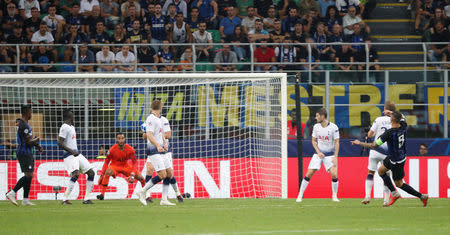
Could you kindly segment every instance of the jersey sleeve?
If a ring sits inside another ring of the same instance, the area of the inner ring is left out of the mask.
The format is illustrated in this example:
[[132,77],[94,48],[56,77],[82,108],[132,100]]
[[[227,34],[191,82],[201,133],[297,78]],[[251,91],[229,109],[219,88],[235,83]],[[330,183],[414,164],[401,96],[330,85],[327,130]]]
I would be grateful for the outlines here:
[[107,156],[104,162],[102,169],[102,174],[104,174],[105,173],[107,168],[108,168],[109,164],[110,163],[113,156],[113,152],[114,152],[112,147],[111,147],[108,152]]
[[339,131],[339,129],[336,125],[335,128],[333,131],[333,139],[335,140],[340,138]]
[[68,134],[67,129],[65,125],[64,125],[62,126],[61,127],[59,133],[59,135],[58,136],[63,138],[66,139],[67,135]]
[[145,127],[146,131],[149,132],[154,132],[155,124],[151,118],[149,118],[146,120]]
[[171,131],[170,124],[167,118],[164,118],[163,121],[163,131],[164,133],[167,132]]
[[405,130],[407,127],[406,117],[402,114],[402,119],[401,117],[400,124],[402,129]]
[[313,126],[312,137],[317,138],[317,130],[316,125]]
[[376,144],[379,145],[379,146],[388,141],[391,135],[390,133],[391,133],[390,129],[386,131],[381,135],[379,137],[376,141]]
[[137,170],[137,161],[136,152],[134,148],[130,146],[129,147],[129,157],[132,163],[132,168]]
[[18,133],[20,137],[24,140],[25,140],[25,137],[29,135],[30,131],[28,127],[25,123],[24,121],[21,121],[18,128]]
[[370,129],[372,131],[376,133],[376,131],[378,127],[377,119],[375,119]]

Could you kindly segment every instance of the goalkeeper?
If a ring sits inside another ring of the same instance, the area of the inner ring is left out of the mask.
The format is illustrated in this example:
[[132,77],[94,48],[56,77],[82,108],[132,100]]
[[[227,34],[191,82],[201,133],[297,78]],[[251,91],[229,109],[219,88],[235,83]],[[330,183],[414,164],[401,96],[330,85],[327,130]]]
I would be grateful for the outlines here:
[[[101,194],[97,195],[97,199],[102,200],[104,199],[104,195],[109,181],[110,176],[116,177],[120,173],[128,177],[127,181],[130,183],[133,183],[135,179],[141,182],[142,187],[146,186],[145,185],[145,180],[137,169],[137,160],[134,148],[127,144],[125,144],[125,137],[123,133],[118,133],[116,136],[116,143],[110,149],[101,171],[101,176],[98,182],[101,188]],[[132,160],[130,165],[129,160]]]

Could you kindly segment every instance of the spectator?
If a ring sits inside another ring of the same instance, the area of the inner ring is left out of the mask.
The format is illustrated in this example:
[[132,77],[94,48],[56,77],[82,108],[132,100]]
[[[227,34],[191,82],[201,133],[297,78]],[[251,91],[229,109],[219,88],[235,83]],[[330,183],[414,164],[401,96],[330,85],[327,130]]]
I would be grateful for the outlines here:
[[[124,44],[126,41],[126,32],[124,28],[123,28],[121,24],[117,24],[115,27],[113,35],[111,39],[112,44]],[[114,53],[118,53],[121,49],[121,46],[115,46],[111,48]]]
[[[440,43],[450,42],[450,35],[449,31],[445,28],[442,21],[437,21],[435,27],[434,32],[431,36],[431,42]],[[444,44],[431,44],[431,49],[428,53],[428,57],[430,61],[434,62],[442,60],[443,53],[446,49],[446,45]]]
[[40,14],[39,10],[37,8],[33,7],[31,10],[31,17],[25,20],[23,25],[27,36],[28,40],[31,40],[32,35],[37,31],[39,30],[40,24],[41,23]]
[[[144,38],[139,42],[141,42],[142,46],[139,46],[138,53],[138,63],[141,64],[146,64],[144,65],[138,65],[138,71],[141,72],[154,72],[158,71],[157,67],[154,63],[158,63],[158,57],[156,53],[153,48],[148,46],[148,39]],[[154,64],[152,65],[149,64]]]
[[[43,64],[39,66],[34,66],[33,71],[36,72],[57,72],[56,68],[52,65],[55,63],[55,59],[54,54],[47,50],[45,45],[39,45],[37,50],[32,56],[32,62],[36,64]],[[44,44],[46,42],[40,42],[40,44]]]
[[361,28],[365,29],[365,32],[369,34],[370,32],[370,28],[362,21],[360,17],[356,15],[356,9],[354,6],[350,6],[348,10],[348,14],[343,17],[344,36],[346,37],[354,33],[353,30],[353,26],[354,24],[358,24],[362,27]]
[[230,6],[227,8],[228,17],[225,17],[221,20],[219,30],[222,39],[224,39],[228,36],[232,36],[234,32],[234,28],[241,25],[241,20],[239,17],[235,16],[235,12],[234,7]]
[[170,42],[167,40],[163,40],[163,44],[162,49],[158,52],[159,62],[164,64],[166,65],[163,65],[159,66],[159,70],[162,71],[176,71],[176,69],[173,65],[174,61],[174,57],[169,45],[166,45]]
[[[282,24],[279,18],[274,21],[274,29],[270,34],[271,40],[275,43],[281,43],[284,39],[286,37],[286,33],[282,30]],[[300,24],[302,23],[300,22],[296,22]],[[295,30],[295,25],[294,27],[294,32]]]
[[316,46],[319,52],[320,60],[329,60],[330,58],[331,50],[331,46],[329,45],[324,44],[327,43],[327,36],[325,32],[325,27],[322,21],[317,26],[317,31],[314,33],[313,38],[315,43],[317,43]]
[[260,20],[260,18],[255,16],[255,9],[253,6],[249,6],[247,9],[247,16],[242,20],[241,25],[243,26],[243,30],[246,35],[248,35],[249,32],[255,29],[255,24],[256,20]]
[[141,22],[137,19],[133,20],[132,31],[129,31],[126,36],[126,43],[140,43],[142,39],[148,39],[148,37],[147,33],[143,30],[141,30],[140,23]]
[[93,6],[99,6],[99,4],[98,0],[81,0],[80,5],[80,14],[84,17],[82,18],[87,19],[88,17],[88,16],[92,15],[92,10]]
[[72,61],[73,55],[73,51],[70,49],[66,48],[66,49],[63,54],[63,62],[60,64],[64,64],[59,68],[61,68],[60,71],[63,72],[71,73],[75,72],[75,68],[73,60]]
[[318,12],[313,10],[310,10],[309,14],[305,17],[307,17],[306,23],[305,20],[303,20],[304,24],[304,31],[309,34],[312,35],[316,32],[317,26],[319,24],[320,20],[318,16]]
[[325,24],[325,32],[329,35],[333,34],[333,28],[336,24],[340,26],[342,26],[342,19],[337,13],[337,9],[335,6],[331,6],[327,9],[325,17],[323,20]]
[[[288,139],[297,139],[297,124],[296,109],[292,109],[290,114],[291,120],[288,120],[287,123]],[[306,136],[304,135],[305,131],[306,125],[305,123],[301,122],[302,131],[302,135],[304,139]]]
[[272,4],[268,10],[267,14],[266,15],[268,16],[263,19],[264,27],[265,30],[270,33],[275,30],[275,28],[274,23],[277,18],[276,17],[276,13],[275,8]]
[[236,53],[230,50],[230,45],[223,45],[221,51],[217,52],[215,56],[214,63],[218,63],[216,65],[216,71],[228,71],[226,72],[233,71],[237,71],[236,64],[229,64],[232,63],[236,63],[238,62],[237,58]]
[[184,52],[181,56],[180,59],[180,63],[181,63],[178,67],[178,71],[186,72],[190,72],[193,71],[193,63],[192,48],[187,46]]
[[[90,37],[90,43],[93,44],[109,44],[110,42],[110,38],[108,34],[106,33],[104,24],[102,21],[98,21],[96,25],[95,31]],[[92,49],[94,53],[96,53],[101,50],[101,46],[94,46]]]
[[240,45],[240,43],[248,43],[248,38],[242,31],[242,26],[236,26],[234,30],[234,34],[231,36],[226,38],[224,42],[231,43],[233,44],[232,49],[236,54],[240,62],[241,61],[245,61],[246,56],[248,49],[247,50],[248,46]]
[[197,57],[196,55],[197,60],[203,60],[212,61],[213,55],[213,50],[212,52],[213,46],[213,42],[211,33],[205,30],[207,26],[206,22],[200,22],[199,26],[199,30],[196,31],[192,34],[193,36],[194,43],[198,43],[207,44],[209,45],[197,45],[196,44],[195,49],[197,53]]
[[186,0],[167,0],[164,5],[162,9],[162,14],[167,16],[170,15],[170,5],[173,5],[175,8],[175,12],[172,13],[175,17],[176,13],[180,12],[182,13],[184,18],[186,18],[188,17],[187,10],[187,3],[184,1]]
[[207,22],[208,26],[208,28],[213,29],[217,29],[218,27],[218,17],[217,19],[218,13],[218,6],[215,0],[195,0],[191,3],[191,7],[195,7],[194,6],[198,7],[199,11],[199,15],[201,20]]
[[56,7],[55,5],[51,5],[48,10],[49,10],[49,14],[42,19],[42,21],[46,23],[48,27],[48,28],[54,37],[57,42],[59,42],[63,32],[63,28],[65,24],[65,22],[64,18],[60,15],[56,14]]
[[[14,26],[13,33],[12,35],[8,36],[6,42],[9,44],[28,44],[29,42],[28,38],[27,38],[23,32],[22,26],[20,23],[16,23]],[[14,53],[16,53],[16,47],[10,47],[10,50]]]
[[266,39],[266,40],[270,38],[270,36],[268,32],[263,28],[263,22],[259,19],[258,18],[255,22],[255,29],[249,31],[248,33],[248,37],[250,42],[254,42],[257,40]]
[[[169,31],[169,42],[172,43],[192,43],[193,41],[192,34],[189,25],[184,22],[184,18],[182,13],[178,11],[176,18],[176,22],[174,22],[171,26],[171,31]],[[173,47],[175,57],[178,58],[184,51],[184,47],[186,46],[175,46],[177,47]]]
[[[302,71],[303,70],[309,70],[309,68],[312,70],[323,70],[323,68],[320,64],[320,55],[319,51],[315,46],[313,38],[309,37],[305,39],[306,43],[310,43],[311,51],[311,56],[309,56],[308,49],[307,47],[299,47],[299,52],[297,58],[299,62],[305,63],[310,62],[307,64],[305,64],[301,66]],[[310,65],[311,63],[311,68],[309,67]],[[308,77],[306,76],[301,76],[304,77]]]
[[365,51],[365,46],[362,44],[357,44],[360,43],[364,43],[365,39],[369,38],[368,37],[368,36],[364,31],[363,33],[359,24],[355,24],[354,26],[353,24],[353,29],[354,33],[349,37],[348,41],[354,43],[350,48],[352,51],[352,52],[356,54],[361,53],[361,51]]
[[299,22],[297,22],[294,27],[294,32],[290,34],[290,37],[294,43],[305,43],[306,37],[307,37],[306,33],[303,32],[303,24]]
[[31,10],[33,7],[37,8],[40,13],[41,10],[40,5],[38,1],[39,0],[20,0],[18,6],[20,14],[20,15],[23,19],[27,19],[31,17]]
[[13,29],[15,24],[18,23],[22,23],[23,21],[22,17],[17,13],[16,5],[12,2],[9,2],[7,6],[7,15],[4,16],[1,20],[1,24],[3,33],[5,38],[10,35],[13,34]]
[[20,51],[19,57],[20,65],[21,63],[20,70],[22,72],[32,72],[32,67],[28,65],[22,65],[25,64],[31,64],[32,62],[32,56],[30,52],[30,47],[21,45],[19,48],[19,53]]
[[425,0],[425,3],[421,5],[417,12],[416,11],[415,30],[416,34],[421,34],[419,27],[421,24],[422,22],[425,26],[428,22],[429,23],[430,18],[433,17],[434,14],[437,6],[433,1],[434,0]]
[[273,8],[275,13],[275,6],[273,6],[273,0],[253,0],[253,5],[256,11],[255,14],[258,18],[263,19],[269,17],[269,16],[268,12],[270,8]]
[[[341,27],[337,24],[336,23],[333,27],[332,33],[329,37],[328,35],[328,43],[342,43],[344,42],[344,38],[342,33],[341,31]],[[334,44],[333,46],[332,44],[330,51],[331,51],[330,58],[331,61],[335,61],[335,56],[337,52],[341,50],[341,44]]]
[[116,70],[118,72],[131,72],[135,70],[135,61],[136,59],[134,53],[130,52],[130,48],[128,45],[124,45],[121,49],[115,56],[115,60],[117,65]]
[[306,17],[309,13],[312,10],[317,13],[320,13],[320,8],[318,3],[314,0],[300,0],[298,4],[298,12],[301,17],[305,19]]
[[78,29],[77,25],[70,25],[69,27],[69,31],[64,37],[64,41],[63,39],[64,44],[79,44],[87,42],[88,38],[86,34],[78,30]]
[[255,68],[254,66],[255,71],[277,71],[277,67],[272,63],[276,63],[276,58],[275,53],[273,49],[267,46],[267,40],[262,39],[258,42],[262,44],[258,46],[258,47],[254,52],[254,62],[259,63],[269,63],[267,64],[255,64]]
[[[147,22],[150,24],[151,38],[151,44],[158,44],[162,43],[163,40],[167,40],[166,27],[167,23],[168,23],[166,19],[161,13],[161,6],[159,3],[155,4],[155,14],[154,16],[150,16],[150,18]],[[160,45],[152,45],[155,51],[159,51],[160,47]]]
[[346,71],[348,71],[352,69],[352,64],[354,61],[354,59],[352,51],[350,49],[350,45],[348,44],[342,44],[342,49],[336,53],[335,62],[337,63],[337,67],[341,70]]
[[137,15],[136,7],[134,5],[130,5],[132,6],[128,7],[128,15],[123,21],[124,28],[125,28],[127,32],[131,32],[133,29],[133,22],[136,20],[142,21],[141,20]]
[[335,9],[335,1],[333,0],[318,0],[318,4],[320,9],[319,14],[321,18],[326,18],[327,12],[328,14],[329,7],[334,7]]
[[446,62],[443,64],[444,68],[445,69],[450,69],[450,45],[449,43],[446,47],[445,51],[443,53],[443,60],[441,61]]
[[143,17],[149,14],[154,14],[154,6],[155,2],[152,0],[141,0],[139,1],[141,8],[141,17]]
[[240,17],[244,17],[247,16],[248,11],[247,11],[249,6],[253,6],[253,0],[241,0],[237,1],[237,6],[236,6],[238,10],[238,14]]
[[168,14],[166,16],[169,24],[173,24],[172,23],[176,22],[176,16],[177,12],[175,4],[170,4],[168,10]]
[[299,22],[303,23],[302,19],[298,16],[296,8],[293,8],[289,9],[289,16],[285,18],[285,19],[282,24],[282,28],[283,32],[291,34],[293,31],[294,33],[294,28],[296,23]]
[[364,7],[360,1],[361,0],[336,0],[336,6],[339,12],[339,14],[342,18],[343,17],[349,12],[350,7],[355,7],[355,13],[360,19],[364,11]]
[[419,156],[426,156],[428,153],[428,144],[426,143],[421,143],[420,145],[419,152]]
[[72,5],[74,6],[70,9],[70,15],[67,16],[65,22],[66,20],[66,27],[65,32],[69,31],[69,26],[72,25],[76,25],[79,30],[83,30],[83,32],[86,32],[84,28],[82,28],[82,24],[84,23],[83,17],[79,14],[80,10],[80,6],[76,3]]
[[16,60],[16,55],[6,46],[1,45],[6,43],[7,42],[2,39],[0,43],[0,73],[9,73],[13,72],[13,70],[11,66],[5,65],[3,64],[14,64]]
[[192,33],[193,33],[199,29],[199,25],[201,21],[200,20],[199,15],[199,11],[198,7],[194,6],[191,10],[190,12],[190,16],[187,21],[187,22],[189,25]]
[[292,42],[290,38],[286,37],[283,42],[283,45],[281,45],[275,48],[275,51],[276,61],[281,63],[282,64],[278,64],[278,69],[280,72],[283,71],[288,71],[296,70],[297,65],[293,65],[291,64],[296,62],[297,54],[296,48],[291,44]]
[[100,15],[104,20],[105,18],[106,26],[109,29],[114,29],[115,25],[117,25],[120,19],[119,14],[119,5],[116,1],[112,0],[103,0],[100,4]]
[[140,3],[139,3],[135,0],[125,0],[127,1],[123,1],[123,2],[120,7],[121,7],[121,12],[122,18],[125,18],[129,16],[130,11],[130,7],[133,6],[134,6],[135,13],[135,17],[140,18],[141,14],[141,7]]
[[40,8],[43,13],[48,13],[49,7],[52,3],[50,0],[39,0]]
[[98,72],[110,72],[114,71],[115,67],[113,64],[114,64],[115,60],[115,56],[113,52],[111,50],[110,52],[110,47],[106,45],[104,45],[101,47],[101,51],[98,51],[96,54],[97,71]]
[[[449,24],[450,26],[450,19],[445,16],[442,9],[436,7],[434,15],[428,22],[424,27],[424,31],[427,31],[427,34],[429,34],[433,33],[435,25],[437,21],[442,21],[444,24],[444,28],[446,28],[448,29]],[[428,39],[429,37],[431,35],[428,35]]]
[[279,14],[280,19],[284,19],[288,16],[290,9],[297,9],[297,4],[295,1],[289,0],[280,0],[278,3],[277,7],[278,11],[278,16]]
[[[59,11],[62,16],[66,19],[71,13],[72,15],[72,9],[73,9],[75,5],[77,5],[79,10],[80,5],[79,7],[80,1],[78,0],[59,0],[59,4],[54,3],[59,7]],[[69,24],[70,24],[67,20],[65,21]]]
[[104,26],[105,22],[104,20],[100,15],[100,10],[99,6],[95,5],[94,7],[93,5],[92,11],[90,16],[88,16],[86,20],[84,20],[82,27],[84,27],[84,32],[90,36],[94,34],[95,34],[97,22],[102,22]]
[[45,22],[41,22],[38,32],[37,30],[32,36],[31,41],[33,44],[37,44],[43,42],[46,44],[54,44],[54,38],[50,32],[48,30],[47,25]]
[[[377,49],[373,46],[371,42],[372,42],[370,38],[366,38],[364,42],[368,45],[369,53],[369,62],[373,64],[368,68],[371,70],[380,70],[380,66],[378,63],[379,61]],[[365,49],[359,51],[358,52],[355,56],[355,60],[358,62],[367,62],[366,59],[366,53]],[[367,66],[359,64],[361,65],[358,65],[358,70],[365,70],[366,67]],[[374,74],[377,76],[378,73]]]
[[[91,65],[95,63],[95,58],[94,53],[90,50],[88,48],[87,44],[83,44],[79,47],[78,58],[78,64],[79,64],[78,68],[78,72],[90,72],[90,73],[94,72],[94,67],[95,66]],[[74,53],[72,59],[74,61],[76,61],[77,55],[76,57],[76,53]]]
[[219,0],[221,1],[217,1],[218,7],[219,20],[221,20],[226,17],[228,16],[228,7],[232,6],[234,11],[235,11],[234,15],[238,15],[237,6],[236,0]]

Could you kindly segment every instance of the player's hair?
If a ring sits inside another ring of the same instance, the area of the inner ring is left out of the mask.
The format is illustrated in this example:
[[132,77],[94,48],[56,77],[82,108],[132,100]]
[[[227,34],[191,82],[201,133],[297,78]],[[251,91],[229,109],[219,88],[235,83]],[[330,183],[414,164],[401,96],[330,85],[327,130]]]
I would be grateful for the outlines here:
[[63,112],[63,119],[66,120],[69,118],[70,114],[71,112],[72,114],[72,109],[65,109]]
[[153,100],[151,104],[151,109],[154,110],[160,110],[161,108],[161,101],[157,99],[155,100]]
[[428,150],[428,144],[424,142],[423,142],[419,145],[422,146],[423,146],[427,148]]
[[396,111],[396,107],[394,102],[393,101],[389,101],[389,100],[385,102],[385,109],[394,112],[392,111]]
[[30,105],[22,105],[21,108],[21,114],[24,115],[26,114],[32,109]]
[[320,115],[324,115],[325,118],[327,118],[327,110],[324,108],[321,108],[315,112],[318,113]]
[[125,134],[122,132],[118,132],[116,135],[116,137],[120,135],[123,135],[125,138]]
[[394,120],[392,120],[396,123],[400,123],[400,122],[402,118],[402,114],[400,112],[396,111],[395,111],[390,115],[392,116]]

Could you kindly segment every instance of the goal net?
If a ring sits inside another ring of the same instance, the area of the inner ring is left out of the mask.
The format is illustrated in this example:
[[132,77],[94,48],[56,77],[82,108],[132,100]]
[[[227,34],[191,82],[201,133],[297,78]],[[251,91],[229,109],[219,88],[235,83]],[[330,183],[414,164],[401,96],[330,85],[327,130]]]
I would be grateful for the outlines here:
[[[15,152],[17,126],[14,121],[20,117],[20,105],[31,104],[33,112],[30,124],[33,129],[33,136],[39,136],[44,150],[42,154],[35,152],[35,169],[29,199],[61,199],[69,178],[63,162],[63,151],[57,146],[57,138],[62,121],[63,109],[73,109],[79,150],[91,163],[98,172],[105,161],[99,157],[115,143],[116,133],[125,133],[127,143],[136,148],[139,168],[145,178],[145,151],[146,141],[142,139],[140,127],[150,113],[150,102],[157,98],[163,102],[163,115],[168,118],[173,132],[170,142],[173,154],[174,173],[182,193],[188,193],[195,198],[239,198],[243,197],[260,198],[274,197],[287,198],[286,74],[265,74],[19,74],[0,75],[0,200],[5,200],[5,194],[23,176]],[[136,198],[135,193],[142,188],[140,184],[128,184],[122,175],[111,180],[104,199]],[[84,197],[86,177],[81,175],[69,198],[75,199]],[[152,197],[160,197],[162,186],[152,187]],[[92,197],[99,193],[99,188],[95,186]],[[170,197],[176,196],[171,188]],[[18,194],[18,200],[23,195],[21,190]]]

